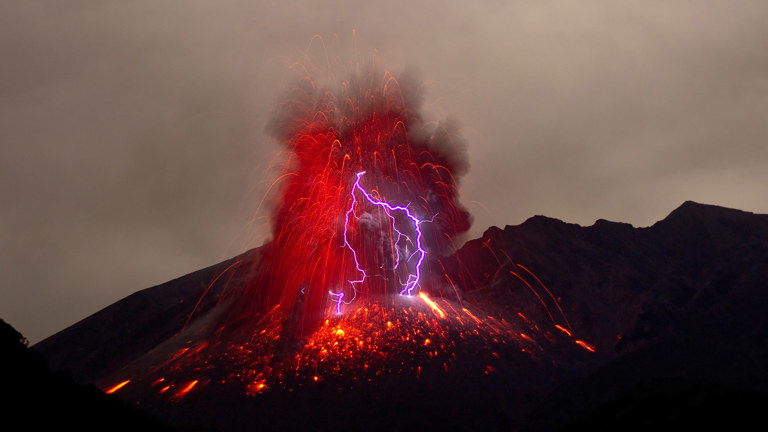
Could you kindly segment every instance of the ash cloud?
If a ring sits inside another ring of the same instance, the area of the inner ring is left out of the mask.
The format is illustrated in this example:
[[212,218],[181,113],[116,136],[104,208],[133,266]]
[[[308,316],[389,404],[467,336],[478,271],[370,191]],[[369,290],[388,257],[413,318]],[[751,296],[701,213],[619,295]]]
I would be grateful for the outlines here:
[[[383,191],[401,188],[391,180],[411,167],[399,166],[397,157],[389,161],[390,153],[404,146],[409,149],[400,156],[409,158],[406,162],[422,166],[426,164],[440,167],[426,183],[398,198],[403,202],[412,202],[420,198],[429,202],[433,210],[421,216],[428,218],[438,215],[433,225],[434,237],[443,237],[438,231],[452,237],[468,232],[472,219],[459,200],[459,182],[469,169],[469,158],[467,142],[461,135],[461,126],[454,116],[441,121],[431,121],[422,114],[425,97],[423,81],[414,69],[408,68],[397,77],[372,63],[349,75],[349,79],[339,82],[331,82],[340,73],[333,74],[331,78],[307,75],[298,80],[279,98],[267,129],[276,141],[286,150],[282,172],[302,172],[306,167],[331,158],[340,159],[357,151],[362,153],[349,160],[358,170],[377,171],[366,175],[375,175]],[[273,204],[273,236],[278,236],[283,225],[281,209],[292,204],[285,191],[298,182],[315,182],[317,178],[303,178],[299,175],[288,179]],[[381,153],[384,160],[393,165],[387,168],[377,168],[375,153]],[[435,244],[435,251],[448,252],[452,246]],[[439,196],[432,181],[445,185]],[[334,153],[334,144],[339,143],[339,153]]]

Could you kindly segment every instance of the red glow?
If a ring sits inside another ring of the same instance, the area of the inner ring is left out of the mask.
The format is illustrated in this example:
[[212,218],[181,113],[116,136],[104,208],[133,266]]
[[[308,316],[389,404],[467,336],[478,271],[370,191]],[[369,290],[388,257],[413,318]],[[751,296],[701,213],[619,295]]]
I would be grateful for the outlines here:
[[[412,227],[399,228],[401,216],[373,203],[383,201],[408,209],[417,220],[431,222],[422,224],[424,253],[435,256],[451,252],[454,246],[452,239],[469,228],[469,214],[458,202],[456,177],[464,172],[466,163],[455,149],[460,147],[457,132],[449,125],[426,123],[419,116],[418,109],[399,81],[389,73],[372,70],[323,89],[310,77],[303,78],[282,100],[272,130],[286,148],[280,186],[280,204],[273,213],[273,239],[265,253],[262,274],[242,291],[228,327],[256,322],[277,303],[284,315],[300,317],[286,330],[294,340],[304,338],[319,326],[333,302],[397,293],[414,270],[399,259],[414,253],[416,234]],[[356,174],[365,171],[365,191],[372,198],[354,200]],[[343,218],[351,205],[356,216],[346,227]],[[359,269],[365,269],[369,277],[361,279]],[[345,248],[345,227],[349,231]],[[352,252],[357,253],[358,269]]]
[[255,395],[262,392],[268,389],[267,383],[266,385],[267,380],[261,376],[257,377],[248,387],[248,394]]

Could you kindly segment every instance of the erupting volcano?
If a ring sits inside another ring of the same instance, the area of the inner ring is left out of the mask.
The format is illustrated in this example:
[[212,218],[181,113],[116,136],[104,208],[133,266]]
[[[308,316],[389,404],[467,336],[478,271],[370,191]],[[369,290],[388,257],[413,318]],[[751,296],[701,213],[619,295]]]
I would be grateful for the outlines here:
[[[284,170],[271,187],[280,192],[272,216],[273,239],[265,245],[219,266],[180,332],[97,381],[107,391],[166,414],[170,403],[180,418],[193,419],[203,401],[241,404],[265,417],[274,403],[310,406],[349,419],[348,404],[359,404],[358,396],[375,397],[385,388],[395,392],[392,400],[377,403],[377,413],[387,412],[387,406],[406,404],[410,410],[453,396],[445,391],[459,378],[477,387],[459,398],[476,411],[506,409],[472,400],[472,392],[494,390],[512,401],[499,399],[497,403],[522,409],[527,380],[535,380],[538,388],[546,388],[568,361],[577,364],[596,349],[576,336],[556,297],[534,273],[512,259],[501,244],[482,243],[482,253],[456,258],[457,237],[470,228],[470,215],[458,201],[458,179],[467,169],[464,145],[454,123],[426,123],[419,114],[418,90],[411,79],[399,80],[374,68],[330,88],[321,88],[309,77],[297,83],[280,102],[271,129],[284,148]],[[512,277],[524,291],[525,303],[495,302],[492,297],[473,295],[472,291]],[[521,390],[509,392],[507,382],[517,382]],[[253,420],[245,414],[236,429]],[[510,361],[521,367],[509,369]]]
[[426,281],[422,280],[422,264],[454,250],[454,237],[470,228],[469,213],[457,202],[458,178],[467,168],[460,139],[452,126],[425,123],[419,115],[415,98],[390,74],[371,69],[368,73],[357,74],[334,89],[319,88],[309,77],[291,89],[280,104],[272,128],[278,140],[287,147],[281,197],[273,216],[273,239],[265,253],[261,274],[239,296],[234,316],[237,326],[247,327],[259,316],[275,307],[299,318],[291,336],[298,340],[311,334],[324,319],[330,307],[339,313],[354,301],[390,294],[416,295]]

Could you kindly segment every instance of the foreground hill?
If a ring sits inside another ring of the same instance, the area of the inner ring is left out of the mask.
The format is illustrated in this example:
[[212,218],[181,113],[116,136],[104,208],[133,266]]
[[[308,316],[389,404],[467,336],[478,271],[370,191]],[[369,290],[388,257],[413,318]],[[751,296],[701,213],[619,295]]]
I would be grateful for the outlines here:
[[104,394],[101,390],[93,386],[77,385],[67,373],[50,371],[44,358],[38,353],[27,347],[24,337],[4,321],[0,320],[0,388],[3,398],[1,409],[3,420],[8,430],[65,430],[88,431],[106,430],[121,431],[170,431],[174,430],[116,397]]

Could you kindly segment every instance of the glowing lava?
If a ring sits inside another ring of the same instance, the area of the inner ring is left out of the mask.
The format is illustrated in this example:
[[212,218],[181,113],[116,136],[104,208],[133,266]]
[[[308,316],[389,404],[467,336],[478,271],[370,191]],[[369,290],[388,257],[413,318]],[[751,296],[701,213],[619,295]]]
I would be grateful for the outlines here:
[[110,388],[105,390],[106,395],[107,394],[111,394],[116,392],[122,388],[130,382],[130,380],[126,380],[124,381],[119,383]]
[[[565,358],[578,358],[578,352],[587,353],[595,349],[580,340],[576,340],[553,326],[542,326],[520,314],[489,315],[477,306],[466,304],[462,307],[449,300],[433,298],[421,292],[416,296],[390,295],[376,300],[362,299],[342,315],[332,314],[322,322],[316,331],[289,351],[285,351],[282,324],[285,319],[277,308],[269,313],[256,332],[246,340],[238,341],[230,340],[195,348],[171,351],[167,355],[173,359],[147,372],[137,380],[153,390],[149,395],[140,384],[130,386],[133,392],[123,396],[137,395],[145,401],[152,399],[178,403],[193,391],[238,391],[254,397],[273,391],[294,391],[306,386],[312,387],[328,382],[335,388],[351,389],[392,379],[420,380],[428,376],[438,380],[451,376],[476,377],[511,373],[509,363],[528,364],[533,361],[542,364],[561,361],[552,352],[566,353]],[[190,341],[193,346],[200,342]]]
[[[427,295],[422,292],[423,293],[419,293],[419,297],[437,313],[441,318],[445,318],[445,314],[442,309],[439,308],[435,302],[430,299]],[[471,316],[472,316],[471,313],[467,313]]]

